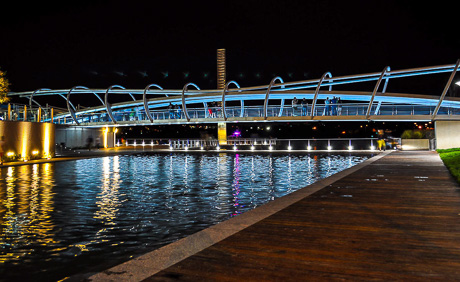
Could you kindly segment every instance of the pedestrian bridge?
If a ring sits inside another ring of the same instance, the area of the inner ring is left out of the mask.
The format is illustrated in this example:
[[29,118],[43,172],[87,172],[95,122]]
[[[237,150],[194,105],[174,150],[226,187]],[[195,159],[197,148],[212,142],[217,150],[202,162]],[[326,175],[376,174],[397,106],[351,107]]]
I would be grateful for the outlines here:
[[[398,70],[386,67],[380,72],[335,77],[329,72],[324,73],[320,78],[300,81],[286,82],[280,77],[275,77],[267,85],[248,87],[242,87],[235,81],[228,81],[223,89],[203,90],[195,83],[188,83],[181,89],[163,89],[160,85],[150,84],[142,89],[127,89],[120,85],[113,85],[106,89],[94,89],[83,86],[76,86],[70,89],[53,90],[44,88],[33,91],[8,94],[29,100],[28,107],[13,105],[8,108],[7,119],[49,122],[87,127],[103,127],[144,125],[232,122],[268,122],[311,121],[417,121],[460,120],[460,97],[447,97],[448,87],[458,87],[452,84],[459,66],[460,60],[456,64]],[[439,95],[387,92],[388,86],[392,80],[418,76],[424,80],[446,72],[446,85]],[[345,90],[349,86],[363,84],[375,82],[368,91]],[[66,101],[66,109],[49,106],[56,96]],[[335,96],[335,103],[325,104],[326,99],[332,100]],[[296,106],[291,103],[294,98],[298,101]]]

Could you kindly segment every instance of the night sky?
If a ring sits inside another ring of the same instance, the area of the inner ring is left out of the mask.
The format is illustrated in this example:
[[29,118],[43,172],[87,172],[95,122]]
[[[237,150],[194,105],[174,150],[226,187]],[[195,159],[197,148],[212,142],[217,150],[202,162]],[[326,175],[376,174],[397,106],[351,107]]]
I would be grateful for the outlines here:
[[[387,64],[394,70],[398,69],[455,63],[460,57],[460,37],[458,31],[458,9],[448,2],[390,1],[247,1],[111,1],[65,1],[45,3],[37,1],[8,4],[1,17],[0,68],[6,72],[11,84],[11,92],[28,91],[44,87],[53,89],[70,88],[76,85],[98,88],[119,84],[129,88],[142,88],[151,83],[157,83],[166,88],[181,89],[186,82],[194,82],[204,89],[216,89],[216,49],[225,47],[227,58],[227,80],[237,80],[242,87],[266,84],[277,74],[287,81],[317,78],[329,70],[334,76],[381,71]],[[440,93],[444,85],[435,85]],[[447,81],[448,75],[443,76],[441,82]]]

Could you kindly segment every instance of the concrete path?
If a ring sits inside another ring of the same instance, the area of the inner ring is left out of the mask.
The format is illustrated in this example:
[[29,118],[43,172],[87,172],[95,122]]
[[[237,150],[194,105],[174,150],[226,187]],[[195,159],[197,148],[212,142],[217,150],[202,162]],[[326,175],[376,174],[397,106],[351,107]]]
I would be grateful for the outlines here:
[[460,280],[460,187],[453,179],[435,152],[387,152],[350,169],[251,211],[140,257],[93,276],[88,280],[97,281],[160,281],[177,280],[212,281],[257,280],[261,281],[340,280],[424,280]]

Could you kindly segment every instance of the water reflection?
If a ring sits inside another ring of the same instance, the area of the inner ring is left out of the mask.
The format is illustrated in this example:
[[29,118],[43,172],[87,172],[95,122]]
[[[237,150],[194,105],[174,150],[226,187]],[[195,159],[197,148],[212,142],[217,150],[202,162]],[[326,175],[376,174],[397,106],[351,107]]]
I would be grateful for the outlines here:
[[53,232],[54,226],[52,215],[54,211],[52,187],[53,187],[53,173],[50,168],[50,164],[40,166],[38,165],[29,166],[9,167],[1,171],[2,182],[0,180],[0,212],[1,234],[0,247],[0,262],[16,262],[30,255],[34,252],[34,246],[52,246],[57,243]]
[[115,156],[113,159],[113,166],[111,170],[111,158],[107,157],[103,158],[103,164],[102,168],[103,172],[102,177],[102,184],[101,191],[97,197],[99,199],[96,203],[99,209],[97,212],[95,212],[94,218],[98,219],[105,225],[113,225],[117,224],[114,221],[116,217],[119,205],[121,205],[118,193],[119,188],[120,184],[119,163],[119,157]]
[[234,212],[232,213],[232,217],[240,213],[239,208],[240,203],[239,203],[240,183],[240,162],[239,158],[240,158],[239,154],[236,154],[234,158],[233,179],[232,188],[233,202]]
[[132,256],[154,249],[273,200],[362,161],[369,156],[333,155],[282,155],[232,154],[221,153],[217,154],[185,154],[118,156],[81,160],[52,164],[48,163],[4,168],[0,169],[0,264],[1,279],[12,280],[26,276],[32,279],[58,280],[73,273],[100,270],[107,266],[96,266],[101,263],[118,263]]

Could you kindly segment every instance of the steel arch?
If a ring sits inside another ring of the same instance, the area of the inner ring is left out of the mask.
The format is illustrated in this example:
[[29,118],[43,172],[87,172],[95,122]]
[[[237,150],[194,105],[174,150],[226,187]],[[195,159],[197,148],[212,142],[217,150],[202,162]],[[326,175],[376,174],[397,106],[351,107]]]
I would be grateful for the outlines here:
[[[265,121],[267,118],[267,113],[269,96],[271,89],[275,83],[276,80],[278,80],[282,83],[284,83],[283,79],[279,76],[273,78],[267,88],[267,91],[265,96],[264,105],[264,110],[263,108],[264,116]],[[282,103],[284,106],[284,99],[282,99]],[[284,88],[284,86],[281,87]]]
[[[108,101],[108,97],[109,91],[115,88],[126,89],[122,86],[118,85],[112,85],[106,90],[105,95],[105,100],[104,98],[107,113],[111,119],[114,124],[116,124],[116,121],[114,117],[113,116],[112,112],[111,105]],[[132,97],[131,93],[130,96]]]
[[38,92],[42,90],[52,90],[48,88],[41,88],[36,90],[30,95],[29,100],[29,107],[32,112],[32,102],[33,102],[39,106],[39,108],[41,108],[45,113],[46,115],[46,111],[45,108],[42,108],[44,107],[37,102],[38,101],[33,100],[33,96]]
[[[90,88],[88,88],[84,86],[75,86],[69,91],[66,99],[67,103],[67,107],[70,113],[71,111],[69,106],[71,106],[74,112],[75,118],[73,116],[72,118],[76,121],[76,109],[72,103],[70,101],[70,95],[73,90],[80,89],[88,90]],[[104,106],[105,106],[104,102],[96,93],[91,91],[99,100],[102,104]],[[65,98],[64,95],[63,97]],[[72,116],[72,112],[71,115]]]
[[[152,123],[153,121],[153,117],[152,117],[148,108],[148,102],[146,98],[146,92],[152,87],[156,87],[160,89],[161,90],[163,90],[164,89],[160,86],[156,84],[149,84],[144,90],[143,98],[144,106],[145,111],[147,116]],[[165,96],[168,97],[168,95]]]
[[[225,100],[226,94],[228,90],[229,85],[232,84],[236,85],[238,89],[239,88],[240,88],[239,84],[235,81],[234,82],[233,80],[226,83],[222,92],[222,112],[224,120],[226,121],[227,119],[225,108]],[[243,112],[243,109],[244,105],[243,101],[241,99],[241,112],[240,116]]]
[[[314,111],[315,109],[318,96],[321,85],[324,79],[328,76],[330,81],[332,79],[332,75],[331,72],[327,72],[325,73],[324,73],[319,81],[314,94],[314,97],[312,102],[311,117],[312,119],[314,116]],[[331,91],[331,87],[330,85],[329,91]]]
[[68,92],[66,100],[67,104],[67,108],[72,118],[78,126],[79,124],[79,123],[76,117],[75,107],[71,104],[70,100],[70,96],[72,91],[78,89],[85,89],[85,90],[90,89],[84,86],[75,86]]
[[193,86],[198,90],[202,90],[195,84],[190,82],[186,84],[185,84],[182,90],[182,108],[184,112],[185,118],[186,116],[187,121],[190,121],[190,116],[189,118],[188,112],[186,106],[185,97],[185,93],[188,89],[188,88],[189,85]]
[[29,107],[32,108],[32,102],[33,102],[39,106],[39,107],[43,109],[43,108],[37,101],[33,100],[33,96],[38,92],[44,90],[52,90],[48,88],[41,88],[36,90],[30,95],[29,100]]

